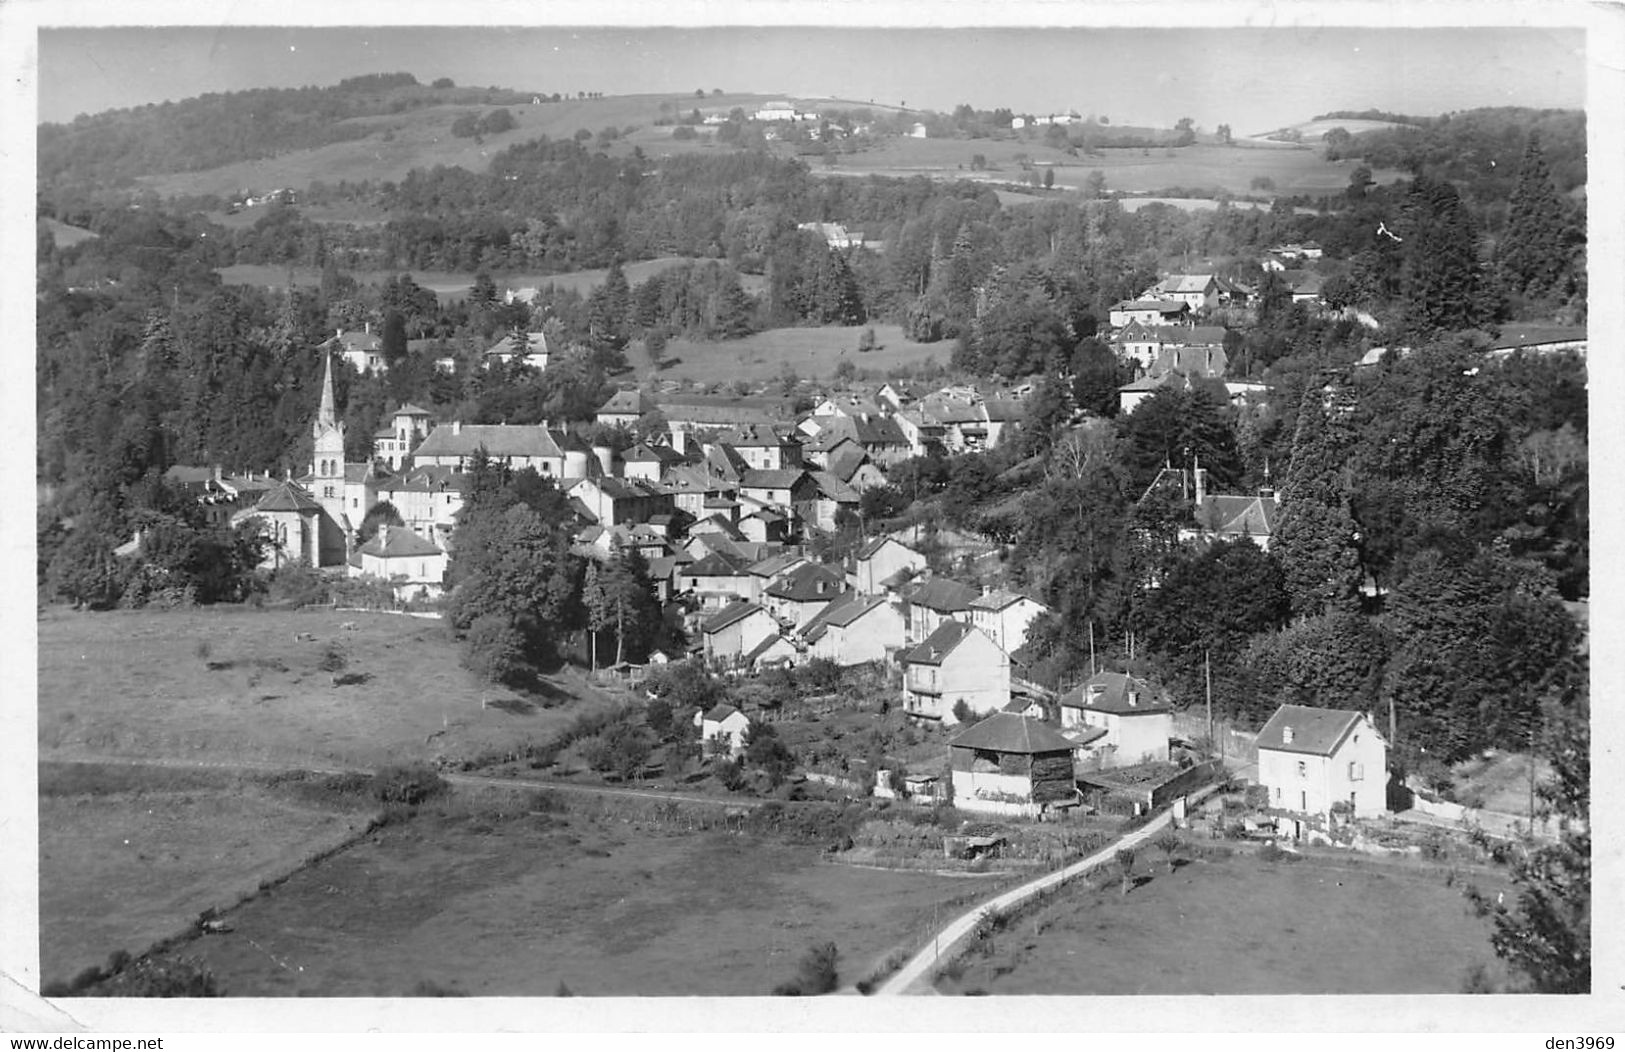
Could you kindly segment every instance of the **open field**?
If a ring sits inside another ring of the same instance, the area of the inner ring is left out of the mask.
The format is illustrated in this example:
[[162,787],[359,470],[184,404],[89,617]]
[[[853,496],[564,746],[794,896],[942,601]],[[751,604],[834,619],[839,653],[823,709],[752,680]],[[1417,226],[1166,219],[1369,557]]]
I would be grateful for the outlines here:
[[[455,758],[529,739],[545,739],[582,710],[613,703],[572,670],[548,679],[543,704],[482,683],[459,665],[459,649],[440,621],[380,614],[321,611],[258,611],[247,608],[220,607],[194,611],[77,613],[53,607],[39,621],[39,742],[42,759],[90,754],[267,761],[364,767],[438,755]],[[337,644],[346,656],[346,673],[364,679],[338,687],[318,666],[327,644]],[[294,638],[303,632],[314,636],[314,642]]]
[[[1021,181],[1027,176],[1015,157],[1025,153],[1037,167],[1053,171],[1056,188],[1082,189],[1092,171],[1101,171],[1108,190],[1137,193],[1176,187],[1227,190],[1234,194],[1257,193],[1251,182],[1256,178],[1269,178],[1275,187],[1268,192],[1283,195],[1332,195],[1346,188],[1356,161],[1327,162],[1319,148],[1258,148],[1243,146],[1196,145],[1182,148],[1106,148],[1095,155],[1070,157],[1035,140],[943,140],[899,138],[887,140],[874,150],[842,155],[836,167],[812,166],[815,174],[923,176],[1008,183]],[[1373,172],[1376,183],[1389,183],[1403,174],[1386,169]],[[978,153],[987,158],[988,169],[973,172],[970,159]]]
[[[640,379],[687,379],[703,383],[755,382],[777,379],[790,370],[803,379],[830,379],[841,361],[849,359],[858,370],[883,375],[897,369],[910,369],[935,363],[946,367],[953,346],[950,340],[924,345],[907,339],[899,325],[874,325],[771,329],[741,339],[719,342],[699,342],[676,338],[667,343],[666,358],[671,364],[657,370],[637,348],[627,354]],[[878,349],[860,355],[856,346],[865,327],[874,328]]]
[[[1390,862],[1343,854],[1266,862],[1246,847],[1227,857],[1222,852],[1190,860],[1171,873],[1159,852],[1136,863],[1138,885],[1124,897],[1113,879],[1097,890],[1084,880],[993,938],[992,953],[967,955],[960,977],[939,979],[938,989],[955,993],[1105,995],[1459,993],[1466,970],[1480,964],[1496,982],[1505,977],[1490,945],[1488,922],[1472,916],[1458,884],[1447,888],[1440,865]],[[1507,885],[1497,872],[1473,871],[1470,878],[1492,897]]]
[[66,248],[97,237],[95,233],[85,228],[73,226],[51,218],[44,218],[39,221],[50,234],[57,248]]
[[[556,274],[509,273],[498,272],[491,274],[499,289],[554,286],[588,295],[605,280],[608,270],[601,268]],[[281,288],[288,284],[290,269],[287,265],[267,264],[237,264],[216,269],[225,284]],[[459,299],[473,286],[475,274],[468,272],[407,270],[415,283],[434,292],[443,299]],[[687,262],[706,262],[688,257],[663,257],[652,260],[641,260],[624,264],[623,270],[630,284],[635,286],[655,274]],[[291,267],[293,284],[299,287],[317,287],[320,283],[320,269],[308,266]],[[393,270],[350,271],[358,283],[379,285],[401,272]],[[741,284],[745,291],[753,294],[765,287],[765,279],[758,275],[741,275]]]
[[206,908],[230,908],[264,881],[282,876],[311,854],[336,846],[365,825],[368,815],[308,804],[232,773],[43,763],[40,784],[40,873],[41,969],[45,981],[67,980],[87,966],[103,964],[116,949],[138,954],[154,942],[182,930]]
[[993,880],[877,871],[822,863],[817,849],[725,833],[682,834],[578,814],[493,819],[449,811],[390,826],[299,874],[230,914],[236,932],[193,942],[179,951],[200,956],[230,996],[388,996],[404,994],[426,981],[473,995],[551,996],[563,982],[577,995],[764,995],[794,975],[799,958],[815,943],[833,940],[839,949],[842,984],[860,980],[892,951],[928,937],[934,917],[992,892]]

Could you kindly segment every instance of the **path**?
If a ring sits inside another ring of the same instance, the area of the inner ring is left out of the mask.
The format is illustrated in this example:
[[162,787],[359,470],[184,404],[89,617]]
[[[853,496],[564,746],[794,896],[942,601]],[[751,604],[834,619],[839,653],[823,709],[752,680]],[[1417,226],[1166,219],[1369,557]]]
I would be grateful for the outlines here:
[[[1094,854],[989,899],[956,918],[934,936],[933,941],[913,957],[897,972],[874,990],[876,995],[898,995],[913,992],[911,988],[927,979],[946,951],[952,951],[956,944],[971,934],[986,912],[1003,913],[1036,895],[1077,877],[1113,859],[1118,850],[1139,845],[1168,825],[1171,819],[1171,813],[1165,810],[1143,826]],[[1193,805],[1218,790],[1219,785],[1211,785],[1193,792],[1187,799]],[[931,992],[927,984],[919,993]]]

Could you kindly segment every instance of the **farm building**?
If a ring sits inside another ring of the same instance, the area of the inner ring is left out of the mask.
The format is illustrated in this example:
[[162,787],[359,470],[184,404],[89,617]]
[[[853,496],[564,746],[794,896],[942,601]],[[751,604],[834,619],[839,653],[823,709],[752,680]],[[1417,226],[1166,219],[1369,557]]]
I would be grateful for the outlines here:
[[776,620],[756,603],[737,600],[720,610],[702,623],[701,630],[705,657],[708,663],[719,665],[730,665],[736,663],[746,654],[768,637],[778,634],[780,626]]
[[959,809],[1007,814],[1035,816],[1055,806],[1070,806],[1077,801],[1071,743],[1040,721],[1016,713],[998,712],[969,728],[949,741],[953,805]]
[[747,716],[732,705],[720,704],[708,710],[696,710],[693,719],[693,725],[700,729],[702,741],[706,743],[708,751],[713,747],[709,744],[717,741],[718,747],[736,756],[744,751],[746,738],[751,722]]
[[1258,783],[1268,790],[1270,806],[1305,814],[1325,814],[1346,805],[1355,817],[1374,817],[1386,812],[1387,744],[1369,715],[1358,711],[1282,705],[1264,726],[1258,736]]
[[350,564],[352,576],[370,576],[391,583],[396,599],[434,598],[442,593],[448,562],[447,553],[406,526],[381,525],[376,535],[358,549]]

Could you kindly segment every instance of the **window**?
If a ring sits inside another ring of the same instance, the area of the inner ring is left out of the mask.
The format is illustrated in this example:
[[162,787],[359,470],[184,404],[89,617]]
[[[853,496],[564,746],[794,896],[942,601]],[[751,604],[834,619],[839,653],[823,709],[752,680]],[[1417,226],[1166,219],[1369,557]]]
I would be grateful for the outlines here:
[[1297,764],[1297,772],[1299,777],[1303,778],[1307,777],[1307,765],[1305,761],[1299,761]]
[[1363,764],[1351,760],[1348,765],[1348,780],[1355,781],[1363,780],[1364,776]]
[[1279,786],[1274,786],[1273,791],[1274,799],[1276,803],[1280,803],[1282,790]]
[[330,485],[324,487],[324,498],[332,498],[334,495],[334,487]]

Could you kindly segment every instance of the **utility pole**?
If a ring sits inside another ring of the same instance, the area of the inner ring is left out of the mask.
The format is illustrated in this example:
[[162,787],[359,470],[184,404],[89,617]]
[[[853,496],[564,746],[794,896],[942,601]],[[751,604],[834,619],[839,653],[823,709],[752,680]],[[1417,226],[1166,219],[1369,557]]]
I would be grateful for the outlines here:
[[1091,673],[1091,677],[1097,674],[1096,659],[1093,625],[1091,620],[1088,625],[1089,633],[1090,663]]
[[1209,650],[1204,650],[1204,672],[1206,691],[1206,703],[1207,731],[1210,747],[1215,741],[1212,708],[1212,697],[1210,655]]

